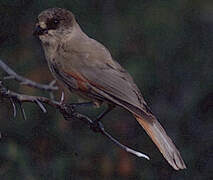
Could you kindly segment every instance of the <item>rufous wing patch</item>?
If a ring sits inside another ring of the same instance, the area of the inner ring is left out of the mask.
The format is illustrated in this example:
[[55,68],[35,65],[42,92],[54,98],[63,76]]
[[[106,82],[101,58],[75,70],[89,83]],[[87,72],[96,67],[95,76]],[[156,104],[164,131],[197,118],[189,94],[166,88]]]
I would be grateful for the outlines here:
[[75,79],[76,79],[79,90],[86,92],[90,91],[89,90],[89,88],[88,84],[89,84],[86,78],[83,77],[80,73],[66,72],[65,73],[69,76],[70,76]]

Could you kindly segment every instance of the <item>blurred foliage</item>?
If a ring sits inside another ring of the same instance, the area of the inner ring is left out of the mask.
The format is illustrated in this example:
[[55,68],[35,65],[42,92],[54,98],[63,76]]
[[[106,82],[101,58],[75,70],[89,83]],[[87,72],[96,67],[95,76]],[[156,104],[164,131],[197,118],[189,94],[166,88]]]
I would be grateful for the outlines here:
[[[0,130],[3,136],[0,142],[0,179],[87,179],[147,179],[151,180],[160,179],[186,179],[201,180],[213,178],[213,125],[212,121],[213,113],[213,13],[213,1],[209,0],[204,1],[198,0],[131,0],[92,0],[88,1],[82,0],[0,0],[0,58],[9,65],[17,72],[31,79],[41,83],[47,83],[52,80],[39,41],[32,36],[35,20],[38,14],[46,8],[55,7],[67,8],[73,12],[82,28],[88,35],[101,42],[110,50],[114,58],[128,70],[143,93],[146,100],[180,150],[186,162],[188,169],[184,171],[176,172],[168,165],[151,141],[130,114],[123,110],[118,108],[103,119],[106,128],[122,142],[151,156],[151,161],[137,158],[127,154],[103,137],[92,132],[81,122],[67,122],[53,108],[48,108],[48,113],[43,115],[36,105],[26,104],[24,106],[28,117],[27,121],[23,120],[20,113],[17,118],[13,118],[11,104],[5,100],[0,101]],[[48,95],[43,92],[27,87],[21,86],[13,80],[7,82],[8,86],[18,91],[34,95]],[[93,117],[99,113],[99,109],[83,109],[83,111]],[[67,100],[76,102],[76,97],[67,93]],[[60,97],[60,91],[55,93],[56,97]],[[1,70],[0,79],[5,75]]]

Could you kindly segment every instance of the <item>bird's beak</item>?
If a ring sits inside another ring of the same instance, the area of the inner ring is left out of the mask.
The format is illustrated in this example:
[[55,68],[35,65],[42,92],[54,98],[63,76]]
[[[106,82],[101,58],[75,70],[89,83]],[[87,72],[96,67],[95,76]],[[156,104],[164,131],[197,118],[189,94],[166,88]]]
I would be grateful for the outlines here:
[[35,29],[33,33],[34,36],[38,36],[43,35],[48,33],[48,29],[47,28],[43,28],[38,24],[37,23]]

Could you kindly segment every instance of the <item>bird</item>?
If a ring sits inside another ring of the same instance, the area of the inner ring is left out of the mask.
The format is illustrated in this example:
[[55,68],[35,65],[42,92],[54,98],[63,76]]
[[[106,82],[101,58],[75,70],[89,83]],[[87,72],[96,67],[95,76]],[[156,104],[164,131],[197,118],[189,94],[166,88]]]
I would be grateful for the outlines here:
[[49,68],[55,78],[73,93],[91,101],[99,107],[102,103],[108,104],[108,110],[103,115],[107,113],[117,106],[121,107],[131,113],[150,137],[169,164],[176,170],[186,169],[186,166],[178,150],[145,101],[139,89],[131,76],[118,62],[114,60],[108,49],[102,44],[85,34],[77,22],[74,14],[69,10],[61,8],[51,8],[43,11],[38,15],[36,24],[34,34],[40,39]]

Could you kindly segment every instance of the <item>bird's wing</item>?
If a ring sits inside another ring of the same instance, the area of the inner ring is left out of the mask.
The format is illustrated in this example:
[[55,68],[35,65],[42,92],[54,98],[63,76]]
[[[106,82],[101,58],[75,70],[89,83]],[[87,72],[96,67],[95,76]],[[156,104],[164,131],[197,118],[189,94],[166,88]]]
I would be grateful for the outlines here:
[[128,74],[128,72],[123,69],[117,62],[113,61],[108,61],[111,63],[105,62],[102,63],[92,67],[88,66],[83,66],[80,70],[80,74],[86,79],[87,79],[92,88],[95,93],[102,94],[102,97],[103,95],[105,99],[108,99],[119,105],[120,105],[139,115],[148,115],[150,112],[139,90],[133,81],[132,77]]

